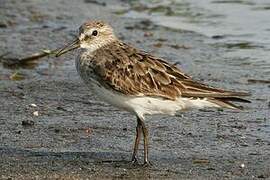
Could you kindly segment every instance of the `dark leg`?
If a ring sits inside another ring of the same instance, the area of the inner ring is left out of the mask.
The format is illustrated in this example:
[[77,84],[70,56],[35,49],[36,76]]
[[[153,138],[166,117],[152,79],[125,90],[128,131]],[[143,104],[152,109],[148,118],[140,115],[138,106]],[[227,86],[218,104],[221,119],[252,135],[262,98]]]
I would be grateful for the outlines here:
[[142,129],[142,125],[141,121],[137,116],[137,123],[136,132],[136,136],[133,152],[132,159],[132,163],[137,163],[137,155],[139,144],[141,137]]
[[142,130],[144,138],[144,165],[148,166],[149,164],[150,166],[149,158],[148,160],[149,149],[148,145],[149,143],[148,136],[149,136],[147,127],[145,125],[144,121],[140,119],[141,124],[142,126]]

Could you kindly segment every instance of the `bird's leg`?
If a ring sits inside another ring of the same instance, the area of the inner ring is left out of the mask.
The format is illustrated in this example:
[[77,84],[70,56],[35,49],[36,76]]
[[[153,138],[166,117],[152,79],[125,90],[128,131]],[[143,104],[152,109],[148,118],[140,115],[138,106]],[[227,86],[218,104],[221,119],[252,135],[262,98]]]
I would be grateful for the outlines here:
[[136,135],[135,143],[134,145],[132,159],[132,163],[137,163],[137,154],[140,141],[141,137],[142,129],[142,125],[141,121],[137,116],[137,120]]
[[142,126],[142,130],[144,138],[144,166],[149,166],[150,164],[148,157],[149,152],[149,148],[148,146],[149,142],[148,137],[149,133],[148,135],[148,130],[146,126],[145,125],[144,121],[140,119],[141,124]]

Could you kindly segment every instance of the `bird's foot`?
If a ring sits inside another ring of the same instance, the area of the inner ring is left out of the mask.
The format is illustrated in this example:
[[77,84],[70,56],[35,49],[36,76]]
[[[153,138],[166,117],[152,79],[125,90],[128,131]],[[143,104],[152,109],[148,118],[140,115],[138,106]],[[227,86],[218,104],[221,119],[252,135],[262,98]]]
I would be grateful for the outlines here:
[[131,164],[134,165],[138,165],[139,164],[136,156],[134,156],[133,158],[132,156]]
[[143,167],[147,167],[146,168],[153,166],[153,164],[148,161],[145,161],[143,165]]

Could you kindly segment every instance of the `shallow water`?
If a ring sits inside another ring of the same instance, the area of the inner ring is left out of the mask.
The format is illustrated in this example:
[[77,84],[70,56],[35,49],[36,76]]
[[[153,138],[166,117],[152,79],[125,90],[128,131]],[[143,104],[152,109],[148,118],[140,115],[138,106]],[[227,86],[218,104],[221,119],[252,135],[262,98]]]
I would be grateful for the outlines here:
[[238,0],[204,0],[200,1],[194,0],[148,0],[148,1],[132,3],[131,10],[126,15],[129,17],[141,17],[148,18],[155,22],[156,24],[176,29],[192,31],[212,38],[209,43],[211,43],[215,46],[224,47],[227,51],[226,56],[233,61],[232,65],[249,64],[255,68],[260,68],[262,72],[269,75],[270,71],[270,61],[269,57],[270,41],[270,23],[269,19],[270,11],[270,2],[266,0],[257,1],[255,0],[244,1]]

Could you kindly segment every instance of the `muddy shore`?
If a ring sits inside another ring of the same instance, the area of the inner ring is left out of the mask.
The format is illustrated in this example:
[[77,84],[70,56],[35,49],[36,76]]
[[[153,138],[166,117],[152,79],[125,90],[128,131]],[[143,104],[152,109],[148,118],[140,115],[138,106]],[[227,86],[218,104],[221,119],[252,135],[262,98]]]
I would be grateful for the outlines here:
[[[122,12],[130,6],[126,1],[117,0],[109,1],[86,1],[57,0],[53,1],[35,0],[0,0],[0,55],[11,52],[7,55],[16,57],[31,54],[44,49],[52,49],[57,48],[66,43],[73,37],[81,23],[88,19],[101,19],[108,22],[113,26],[118,37],[127,42],[166,59],[172,63],[177,63],[179,67],[196,79],[211,85],[228,89],[252,92],[250,99],[252,104],[245,105],[245,111],[219,110],[200,110],[180,113],[176,116],[155,116],[147,117],[147,125],[150,130],[150,158],[154,166],[147,168],[143,168],[139,166],[133,166],[129,163],[134,139],[136,122],[135,117],[128,113],[119,110],[95,98],[82,82],[77,74],[74,64],[75,51],[60,58],[46,57],[32,66],[9,68],[0,65],[0,179],[137,179],[253,179],[270,178],[270,82],[258,80],[269,80],[269,72],[264,69],[270,65],[242,61],[236,54],[232,57],[225,56],[229,51],[227,46],[213,43],[213,39],[195,32],[179,29],[175,29],[158,25],[147,19],[124,16]],[[141,145],[139,156],[142,163],[143,154]],[[14,74],[20,74],[19,78],[12,78]]]

